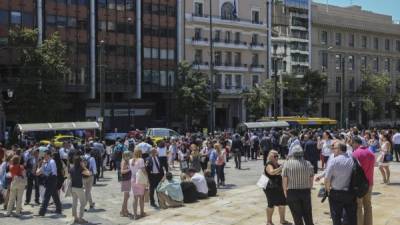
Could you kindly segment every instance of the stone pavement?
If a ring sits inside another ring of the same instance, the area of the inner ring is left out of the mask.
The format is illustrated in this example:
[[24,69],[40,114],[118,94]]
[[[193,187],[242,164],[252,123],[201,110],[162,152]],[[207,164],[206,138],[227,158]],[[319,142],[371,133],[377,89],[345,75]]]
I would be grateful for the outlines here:
[[[265,217],[266,199],[264,193],[255,184],[262,170],[262,160],[243,162],[243,170],[234,169],[233,163],[229,162],[226,169],[227,188],[219,190],[218,197],[207,199],[179,208],[163,210],[155,210],[145,203],[145,210],[148,216],[142,219],[135,221],[119,216],[122,199],[119,183],[116,182],[116,175],[112,172],[106,172],[104,177],[93,190],[93,197],[96,203],[96,209],[85,213],[84,218],[94,224],[115,225],[119,224],[146,225],[204,225],[208,224],[229,225],[233,224],[242,225],[258,225],[265,224]],[[400,163],[393,163],[391,167],[392,171],[392,185],[387,186],[380,184],[382,180],[377,168],[375,173],[376,183],[374,187],[373,200],[374,225],[400,225],[400,214],[398,213],[400,198],[399,192],[400,188]],[[23,206],[24,215],[20,218],[5,218],[1,216],[6,212],[0,209],[0,224],[42,225],[72,224],[71,207],[71,198],[62,198],[64,210],[64,216],[57,216],[49,212],[44,219],[32,216],[38,212],[39,206]],[[320,184],[315,184],[315,188],[312,193],[313,209],[313,216],[315,220],[315,224],[324,225],[332,224],[329,218],[327,202],[321,204],[317,194]],[[274,223],[279,225],[278,213],[274,212]],[[287,220],[292,221],[290,213],[287,208]],[[129,202],[129,211],[132,211],[132,198]],[[50,211],[56,210],[51,206]]]

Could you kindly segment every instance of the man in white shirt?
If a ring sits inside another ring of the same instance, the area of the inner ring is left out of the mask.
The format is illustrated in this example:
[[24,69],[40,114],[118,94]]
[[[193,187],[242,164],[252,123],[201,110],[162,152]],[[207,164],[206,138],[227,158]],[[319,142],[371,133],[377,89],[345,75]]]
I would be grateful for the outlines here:
[[142,158],[146,160],[149,155],[152,148],[152,146],[144,141],[143,139],[137,146],[140,150],[141,148],[142,154]]
[[197,172],[196,171],[194,168],[189,168],[191,169],[188,169],[187,173],[191,178],[191,180],[195,185],[197,189],[199,199],[204,199],[208,197],[208,189],[207,182],[204,176]]
[[68,143],[66,142],[64,142],[62,147],[59,150],[60,157],[65,164],[66,165],[68,165],[68,161],[69,147],[70,147]]
[[395,133],[392,138],[394,156],[396,157],[396,161],[399,162],[400,148],[400,132],[397,130],[395,130]]

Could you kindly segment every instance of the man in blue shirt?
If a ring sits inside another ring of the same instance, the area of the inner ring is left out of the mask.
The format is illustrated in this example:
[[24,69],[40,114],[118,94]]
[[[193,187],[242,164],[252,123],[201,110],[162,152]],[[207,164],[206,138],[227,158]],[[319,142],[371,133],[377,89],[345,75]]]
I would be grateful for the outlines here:
[[158,186],[156,190],[159,201],[160,206],[163,210],[169,207],[178,207],[183,205],[183,194],[181,186],[179,182],[173,179],[172,173],[168,172],[167,172],[165,176],[161,181]]
[[38,216],[44,216],[47,210],[48,205],[50,198],[51,197],[52,197],[56,207],[56,213],[61,215],[62,211],[61,204],[57,189],[57,167],[55,162],[52,158],[51,155],[51,151],[47,150],[49,151],[46,151],[44,157],[44,161],[40,168],[39,170],[38,168],[38,175],[44,175],[45,179],[45,192],[43,201],[41,207],[39,211]]

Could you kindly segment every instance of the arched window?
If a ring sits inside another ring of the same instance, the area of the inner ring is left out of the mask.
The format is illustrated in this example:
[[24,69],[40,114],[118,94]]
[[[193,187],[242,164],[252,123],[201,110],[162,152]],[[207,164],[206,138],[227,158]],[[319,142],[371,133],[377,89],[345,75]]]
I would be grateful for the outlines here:
[[234,16],[233,17],[234,7],[231,2],[226,2],[222,5],[221,10],[221,18],[224,19],[229,20],[233,20]]

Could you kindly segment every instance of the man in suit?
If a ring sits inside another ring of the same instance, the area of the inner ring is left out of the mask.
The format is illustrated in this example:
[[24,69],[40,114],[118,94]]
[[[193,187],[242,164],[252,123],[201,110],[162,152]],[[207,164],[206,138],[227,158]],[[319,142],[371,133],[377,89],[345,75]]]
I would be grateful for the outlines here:
[[304,145],[304,158],[312,164],[314,168],[314,173],[316,174],[318,171],[319,149],[318,151],[316,140],[315,142],[312,138],[311,136],[310,138],[310,134],[308,134],[304,135],[304,137],[305,142]]
[[150,202],[151,206],[156,207],[157,207],[155,203],[154,196],[154,194],[155,190],[162,179],[164,175],[164,173],[163,169],[160,165],[160,160],[158,156],[157,155],[157,150],[156,148],[152,148],[150,155],[146,160],[146,168],[149,179],[150,187]]
[[243,148],[243,144],[240,138],[239,134],[235,134],[232,143],[232,151],[234,155],[235,167],[237,169],[241,169],[241,156]]

